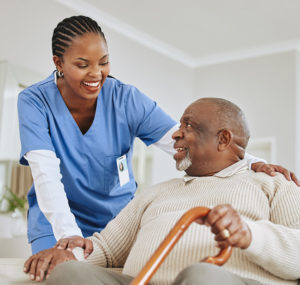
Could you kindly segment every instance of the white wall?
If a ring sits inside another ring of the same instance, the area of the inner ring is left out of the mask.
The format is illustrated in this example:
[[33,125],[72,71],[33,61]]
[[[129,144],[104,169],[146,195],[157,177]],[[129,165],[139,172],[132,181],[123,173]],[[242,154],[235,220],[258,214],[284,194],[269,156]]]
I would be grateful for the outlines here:
[[47,75],[53,68],[51,53],[51,40],[52,32],[58,22],[64,17],[73,15],[73,12],[67,9],[53,1],[25,0],[27,1],[12,0],[8,1],[4,0],[0,0],[1,9],[0,10],[0,29],[1,33],[0,60],[7,60],[12,63],[18,64],[42,74]]
[[262,137],[275,137],[277,146],[276,154],[277,162],[292,170],[296,169],[295,149],[296,129],[296,103],[297,99],[296,88],[296,52],[285,53],[260,57],[198,68],[196,72],[196,89],[195,98],[208,96],[217,97],[222,97],[232,101],[241,107],[245,113],[250,126],[251,135],[253,138]]
[[296,117],[295,140],[295,159],[296,163],[295,170],[299,178],[300,170],[300,53],[298,50],[296,53],[296,103],[294,108],[296,113]]

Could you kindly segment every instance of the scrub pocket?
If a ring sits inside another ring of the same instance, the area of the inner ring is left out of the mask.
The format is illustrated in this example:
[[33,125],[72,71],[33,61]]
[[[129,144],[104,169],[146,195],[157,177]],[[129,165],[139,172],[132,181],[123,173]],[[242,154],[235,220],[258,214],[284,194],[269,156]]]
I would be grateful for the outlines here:
[[115,195],[118,190],[121,189],[119,181],[118,170],[116,160],[122,155],[113,155],[111,156],[105,156],[104,161],[104,168],[105,166],[104,175],[105,173],[104,180],[104,190],[106,194]]

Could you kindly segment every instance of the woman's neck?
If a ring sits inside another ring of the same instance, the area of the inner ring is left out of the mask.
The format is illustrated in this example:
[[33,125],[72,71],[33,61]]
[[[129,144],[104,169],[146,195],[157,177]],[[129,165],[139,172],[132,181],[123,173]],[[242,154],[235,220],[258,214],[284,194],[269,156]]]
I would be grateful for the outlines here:
[[71,113],[81,114],[88,113],[94,113],[96,109],[97,99],[98,98],[89,99],[81,98],[75,95],[72,91],[73,90],[68,90],[63,83],[63,79],[59,78],[57,81],[57,86],[66,105]]

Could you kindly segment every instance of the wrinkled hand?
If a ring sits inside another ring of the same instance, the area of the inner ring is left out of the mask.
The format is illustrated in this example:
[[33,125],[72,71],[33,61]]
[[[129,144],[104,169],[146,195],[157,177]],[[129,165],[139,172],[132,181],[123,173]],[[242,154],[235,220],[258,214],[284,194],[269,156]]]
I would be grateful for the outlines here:
[[[195,221],[198,223],[206,225],[211,227],[211,231],[215,234],[215,239],[217,242],[217,247],[224,248],[228,246],[237,247],[243,249],[248,248],[252,240],[251,232],[247,224],[243,221],[238,212],[233,209],[231,205],[218,205],[211,210],[206,217],[203,217]],[[224,229],[228,230],[231,236],[227,237],[224,234]]]
[[281,166],[272,164],[266,164],[263,162],[256,162],[251,165],[251,169],[256,172],[263,172],[271,176],[275,176],[277,171],[278,172],[282,174],[283,174],[288,181],[293,181],[296,185],[300,187],[300,181],[299,181],[294,173]]
[[44,250],[32,256],[25,262],[24,267],[24,272],[29,274],[31,280],[42,281],[46,274],[47,279],[55,267],[57,265],[64,262],[71,260],[76,260],[76,259],[72,252],[60,249],[52,248],[50,249]]
[[64,238],[59,240],[54,247],[54,248],[61,249],[66,249],[70,251],[71,251],[76,247],[80,247],[84,249],[84,257],[86,258],[92,253],[93,249],[93,244],[91,240],[86,239],[79,236],[69,236],[71,237]]

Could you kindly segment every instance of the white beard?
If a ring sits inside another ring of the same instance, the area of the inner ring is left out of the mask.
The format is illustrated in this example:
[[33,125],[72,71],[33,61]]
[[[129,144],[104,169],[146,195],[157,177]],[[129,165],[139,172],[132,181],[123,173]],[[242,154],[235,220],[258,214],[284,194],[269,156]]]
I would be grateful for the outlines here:
[[192,162],[188,151],[187,150],[187,155],[183,159],[178,162],[176,162],[176,166],[177,170],[182,171],[184,171],[189,168],[192,164]]

